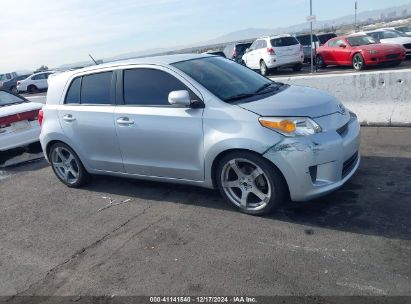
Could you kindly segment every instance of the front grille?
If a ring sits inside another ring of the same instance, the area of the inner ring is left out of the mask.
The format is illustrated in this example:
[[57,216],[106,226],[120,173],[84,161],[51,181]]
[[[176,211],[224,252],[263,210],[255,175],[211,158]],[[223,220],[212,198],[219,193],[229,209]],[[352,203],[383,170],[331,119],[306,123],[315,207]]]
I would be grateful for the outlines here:
[[386,59],[393,59],[401,57],[400,56],[400,54],[390,54],[386,56]]
[[402,45],[405,47],[403,48],[410,49],[411,49],[411,43],[407,44]]
[[347,130],[348,130],[349,122],[347,123],[341,127],[336,130],[338,134],[342,135],[340,136],[344,135]]
[[359,155],[357,151],[355,154],[351,156],[348,160],[344,162],[342,172],[342,176],[343,178],[347,176],[350,173],[357,162]]

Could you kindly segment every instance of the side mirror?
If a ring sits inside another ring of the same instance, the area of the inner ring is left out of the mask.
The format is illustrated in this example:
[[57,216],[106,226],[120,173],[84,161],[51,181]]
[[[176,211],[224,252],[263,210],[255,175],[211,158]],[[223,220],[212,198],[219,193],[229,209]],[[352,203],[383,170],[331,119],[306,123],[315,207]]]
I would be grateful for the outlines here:
[[340,45],[339,43],[339,47],[342,48],[346,48],[347,46],[346,45],[341,43]]
[[178,91],[173,91],[169,93],[168,98],[168,102],[173,105],[181,105],[187,107],[189,107],[191,104],[191,99],[188,91],[184,90],[180,90]]

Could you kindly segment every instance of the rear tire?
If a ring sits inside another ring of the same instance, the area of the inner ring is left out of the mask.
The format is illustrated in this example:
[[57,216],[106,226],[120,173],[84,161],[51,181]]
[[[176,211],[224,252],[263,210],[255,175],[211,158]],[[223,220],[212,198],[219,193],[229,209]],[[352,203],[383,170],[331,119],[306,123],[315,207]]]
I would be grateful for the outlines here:
[[77,188],[82,186],[88,182],[90,178],[89,174],[84,167],[81,161],[77,155],[70,147],[63,143],[60,142],[53,145],[50,149],[49,158],[53,171],[59,180],[67,186],[71,188]]
[[267,76],[269,73],[269,71],[263,59],[262,61],[261,59],[260,64],[260,74],[263,76]]
[[327,66],[324,61],[323,57],[321,55],[317,55],[316,59],[315,61],[318,68],[323,68],[323,69],[327,67]]
[[39,92],[38,88],[34,85],[29,85],[31,86],[28,86],[27,90],[30,94],[34,94]]
[[294,72],[298,72],[302,70],[303,65],[301,64],[297,64],[292,68]]
[[281,174],[273,164],[261,156],[248,151],[239,151],[230,153],[222,158],[218,164],[215,177],[220,193],[228,203],[244,213],[257,216],[268,214],[277,209],[286,198],[287,188],[286,184]]
[[18,92],[17,87],[16,86],[12,86],[10,89],[11,92],[15,94],[19,93]]
[[353,58],[352,63],[353,61],[353,67],[356,71],[360,71],[365,69],[366,66],[365,63],[363,56],[360,54],[358,53],[354,55]]

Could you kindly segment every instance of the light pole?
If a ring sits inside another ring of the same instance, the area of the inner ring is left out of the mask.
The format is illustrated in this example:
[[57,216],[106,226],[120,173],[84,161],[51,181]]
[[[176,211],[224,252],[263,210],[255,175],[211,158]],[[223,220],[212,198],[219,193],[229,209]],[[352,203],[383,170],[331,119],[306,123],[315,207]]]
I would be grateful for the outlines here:
[[358,5],[358,1],[355,1],[355,32],[357,32],[357,13]]
[[[314,71],[314,64],[313,47],[313,22],[311,19],[310,24],[310,32],[311,52],[311,73],[315,72]],[[313,16],[312,7],[312,0],[310,0],[310,17]]]

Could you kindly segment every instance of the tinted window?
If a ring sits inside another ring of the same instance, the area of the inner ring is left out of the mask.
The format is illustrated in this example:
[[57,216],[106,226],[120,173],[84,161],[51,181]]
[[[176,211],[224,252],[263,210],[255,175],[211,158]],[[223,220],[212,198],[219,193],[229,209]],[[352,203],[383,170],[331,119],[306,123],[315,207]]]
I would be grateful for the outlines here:
[[[299,42],[303,45],[308,46],[310,46],[311,42],[311,38],[310,35],[301,35],[303,36],[298,36],[296,37]],[[319,41],[317,36],[315,35],[313,35],[313,42],[317,42]]]
[[367,36],[353,36],[351,37],[347,37],[347,39],[350,45],[353,46],[357,46],[373,44],[377,43],[377,42],[373,37]]
[[321,44],[324,44],[331,39],[335,38],[337,36],[334,34],[325,34],[317,36],[319,41],[320,41]]
[[279,47],[290,46],[299,44],[298,40],[294,37],[282,37],[280,38],[276,38],[271,40],[271,45],[274,47]]
[[104,72],[106,73],[92,74],[94,75],[83,76],[82,80],[81,91],[81,104],[111,104],[110,90],[111,88],[112,72]]
[[46,74],[39,74],[34,76],[33,75],[32,80],[41,80],[46,79]]
[[71,84],[69,89],[67,93],[65,103],[70,104],[75,104],[80,103],[80,93],[81,81],[81,77],[79,77],[73,80]]
[[251,43],[246,43],[248,44],[240,44],[236,46],[236,50],[237,56],[240,56],[244,54],[246,49],[250,47],[251,45]]
[[247,94],[254,94],[262,88],[270,84],[274,84],[272,81],[245,67],[228,60],[223,59],[219,57],[210,57],[179,62],[171,64],[195,80],[220,99],[229,102],[235,96]]
[[11,94],[4,91],[0,91],[0,107],[3,106],[17,103],[21,103],[25,101],[24,100],[17,96]]
[[387,31],[385,32],[381,32],[382,38],[382,39],[386,39],[395,38],[401,37],[400,35],[393,31]]
[[188,90],[186,86],[173,76],[163,71],[152,69],[139,68],[139,69],[124,70],[124,98],[125,104],[130,105],[170,105],[168,101],[168,96],[171,91],[182,90]]

